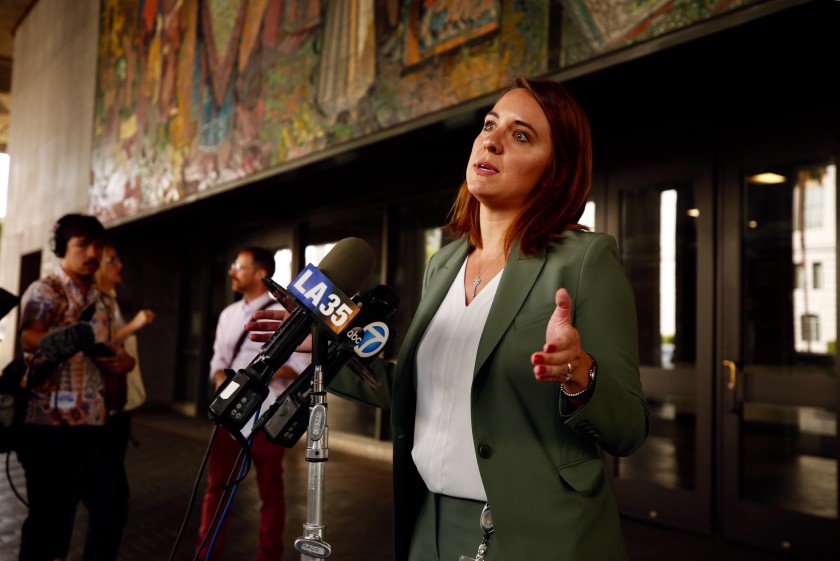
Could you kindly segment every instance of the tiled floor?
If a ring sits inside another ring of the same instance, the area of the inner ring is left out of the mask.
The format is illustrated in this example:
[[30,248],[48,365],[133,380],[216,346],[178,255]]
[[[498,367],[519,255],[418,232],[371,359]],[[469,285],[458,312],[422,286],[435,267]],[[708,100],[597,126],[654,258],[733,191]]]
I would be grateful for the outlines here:
[[[188,561],[193,559],[204,480],[196,481],[213,426],[209,421],[166,415],[135,415],[135,431],[139,446],[129,446],[127,468],[132,493],[128,525],[124,533],[120,561]],[[364,456],[348,452],[331,442],[328,461],[324,463],[324,507],[325,537],[333,552],[331,558],[352,561],[390,559],[391,511],[391,476],[390,463],[381,459],[369,459],[369,454],[378,455],[377,449]],[[223,559],[255,560],[259,518],[257,509],[258,497],[253,477],[246,477],[239,486],[233,502]],[[303,534],[303,524],[307,518],[307,493],[310,467],[304,458],[306,437],[288,451],[284,465],[287,500],[287,524],[283,539],[287,545],[287,559],[298,559],[301,555],[293,548],[294,540]],[[0,561],[16,561],[20,527],[27,509],[15,498],[4,476],[0,486]],[[70,561],[80,560],[85,523],[85,509],[80,505],[71,550]],[[10,463],[12,479],[22,491],[24,483],[22,470],[13,457]],[[188,514],[192,491],[198,485],[194,506]],[[179,541],[179,530],[189,513],[185,531]]]
[[[135,431],[139,446],[129,446],[127,468],[132,490],[129,520],[122,543],[120,561],[189,561],[193,559],[203,480],[196,481],[212,428],[210,421],[171,414],[135,414]],[[392,547],[390,446],[335,433],[330,440],[329,459],[324,465],[324,504],[325,538],[333,550],[329,558],[341,561],[393,561]],[[776,561],[780,558],[704,537],[625,520],[624,529],[632,561],[719,561]],[[240,485],[233,503],[223,560],[251,561],[255,558],[258,523],[257,496],[253,477],[246,477]],[[305,437],[287,453],[284,467],[287,496],[287,525],[284,534],[288,560],[303,558],[293,547],[294,540],[302,535],[307,515],[307,492],[310,468],[304,457]],[[16,561],[20,526],[27,509],[15,498],[4,475],[0,480],[0,561]],[[80,561],[85,524],[85,508],[79,507],[69,561]],[[19,488],[23,487],[23,471],[12,456],[9,466],[12,479]],[[197,495],[191,509],[191,494],[195,487]],[[186,518],[185,530],[180,538],[178,534]]]

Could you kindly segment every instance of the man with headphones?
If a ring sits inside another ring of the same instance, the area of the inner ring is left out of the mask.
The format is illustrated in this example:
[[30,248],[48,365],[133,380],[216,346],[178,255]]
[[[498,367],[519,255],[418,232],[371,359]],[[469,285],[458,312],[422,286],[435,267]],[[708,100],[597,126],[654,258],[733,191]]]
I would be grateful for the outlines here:
[[52,249],[59,261],[57,270],[32,283],[21,298],[20,339],[25,358],[30,366],[29,397],[17,456],[25,471],[29,513],[21,529],[20,561],[51,561],[63,559],[68,555],[76,508],[81,499],[90,514],[83,561],[115,561],[128,512],[128,485],[124,466],[110,460],[106,423],[110,411],[120,408],[119,396],[108,390],[134,367],[134,360],[115,340],[113,300],[105,297],[95,288],[94,277],[102,257],[106,229],[94,216],[69,214],[59,219],[53,230]]

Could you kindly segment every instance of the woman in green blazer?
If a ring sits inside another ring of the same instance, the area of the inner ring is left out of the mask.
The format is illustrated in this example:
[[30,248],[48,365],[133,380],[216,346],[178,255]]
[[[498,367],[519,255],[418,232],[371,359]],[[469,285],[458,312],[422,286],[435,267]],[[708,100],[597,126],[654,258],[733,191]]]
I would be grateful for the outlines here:
[[[589,192],[591,172],[591,143],[587,117],[563,86],[553,81],[518,79],[489,112],[474,144],[466,175],[447,228],[463,237],[434,254],[426,271],[423,297],[403,342],[396,364],[373,363],[383,388],[374,390],[354,375],[339,374],[329,387],[331,392],[391,411],[394,449],[395,561],[454,561],[483,558],[487,561],[619,561],[627,559],[617,508],[600,452],[625,457],[639,448],[647,438],[649,413],[640,385],[634,295],[618,258],[616,241],[608,235],[588,232],[578,224]],[[481,529],[478,519],[486,507],[492,512],[492,534]],[[250,330],[272,330],[277,324],[257,321]],[[261,312],[255,319],[283,319],[276,313]]]

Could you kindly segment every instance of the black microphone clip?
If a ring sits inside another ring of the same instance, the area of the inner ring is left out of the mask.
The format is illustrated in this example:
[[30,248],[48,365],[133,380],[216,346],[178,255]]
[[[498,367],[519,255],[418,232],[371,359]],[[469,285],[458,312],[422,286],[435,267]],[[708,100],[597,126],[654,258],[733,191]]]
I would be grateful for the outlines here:
[[277,294],[277,289],[271,292],[290,312],[289,316],[264,344],[259,353],[247,367],[238,371],[225,382],[209,405],[208,417],[233,432],[240,431],[259,408],[261,402],[268,394],[268,386],[277,369],[281,367],[310,333],[312,325],[317,323],[338,338],[359,310],[349,294],[355,294],[367,276],[373,271],[375,256],[369,244],[357,238],[345,238],[337,243],[321,262],[322,270],[310,264],[290,283],[288,294]]
[[[379,285],[357,300],[361,310],[345,333],[330,341],[326,351],[326,357],[320,360],[324,378],[324,387],[328,386],[346,364],[362,379],[377,390],[382,384],[367,367],[383,350],[389,340],[396,336],[396,331],[387,324],[399,306],[399,296],[387,285]],[[270,442],[292,448],[307,430],[310,414],[309,407],[313,390],[312,385],[315,363],[302,372],[262,415],[254,427],[254,432],[262,429]]]
[[240,430],[252,415],[268,394],[268,388],[255,376],[245,370],[234,371],[230,369],[225,369],[226,380],[219,389],[208,410],[208,415],[210,419],[230,430]]

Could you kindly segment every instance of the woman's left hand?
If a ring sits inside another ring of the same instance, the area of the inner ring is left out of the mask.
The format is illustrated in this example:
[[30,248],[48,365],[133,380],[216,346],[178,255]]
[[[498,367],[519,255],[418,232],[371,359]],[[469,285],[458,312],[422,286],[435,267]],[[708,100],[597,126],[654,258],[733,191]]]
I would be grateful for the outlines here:
[[572,323],[571,319],[572,299],[565,288],[559,288],[555,295],[556,309],[549,320],[546,331],[546,341],[541,352],[532,353],[531,361],[536,379],[541,382],[563,383],[568,392],[575,392],[587,386],[589,382],[588,373],[592,361],[582,348],[579,333]]
[[155,319],[155,313],[150,309],[141,309],[135,316],[132,321],[132,323],[136,323],[138,329],[152,323]]

